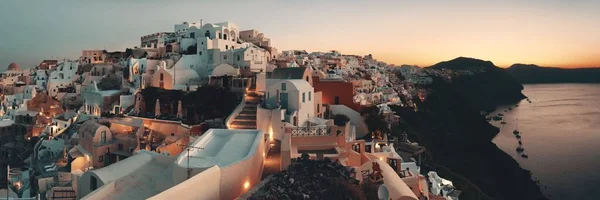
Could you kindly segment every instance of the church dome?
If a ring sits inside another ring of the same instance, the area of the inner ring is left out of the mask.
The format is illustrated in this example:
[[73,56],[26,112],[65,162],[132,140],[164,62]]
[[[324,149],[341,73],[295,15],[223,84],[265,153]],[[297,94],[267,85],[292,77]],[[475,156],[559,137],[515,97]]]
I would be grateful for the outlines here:
[[13,63],[10,64],[7,69],[10,70],[19,70],[21,69],[19,64],[13,62]]

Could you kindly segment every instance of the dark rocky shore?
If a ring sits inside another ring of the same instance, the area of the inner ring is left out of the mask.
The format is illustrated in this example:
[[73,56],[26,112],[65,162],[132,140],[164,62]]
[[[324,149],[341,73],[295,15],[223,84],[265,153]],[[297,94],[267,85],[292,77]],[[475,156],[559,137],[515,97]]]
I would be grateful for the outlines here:
[[429,68],[437,70],[448,69],[456,70],[475,69],[478,73],[455,77],[450,81],[434,75],[433,85],[427,86],[431,93],[426,100],[418,104],[420,111],[397,107],[392,107],[403,119],[401,126],[409,132],[409,138],[418,141],[429,150],[428,160],[425,168],[438,171],[440,175],[453,181],[456,186],[463,191],[460,199],[546,199],[537,184],[533,181],[529,171],[522,169],[515,160],[496,146],[491,140],[498,134],[499,129],[489,124],[479,111],[490,111],[499,105],[516,103],[526,97],[520,92],[524,87],[502,69],[495,66],[491,62],[467,58],[458,58],[452,61],[442,62]]

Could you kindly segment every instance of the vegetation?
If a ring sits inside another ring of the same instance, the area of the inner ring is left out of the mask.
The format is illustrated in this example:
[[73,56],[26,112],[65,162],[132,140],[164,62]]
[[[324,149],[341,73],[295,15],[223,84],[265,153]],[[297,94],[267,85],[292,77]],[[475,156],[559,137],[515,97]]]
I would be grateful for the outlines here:
[[350,121],[350,118],[347,116],[343,114],[337,114],[333,116],[334,122],[335,125],[338,126],[345,126],[348,121]]
[[178,90],[169,90],[153,87],[148,87],[141,91],[145,104],[145,109],[147,112],[146,116],[154,116],[155,105],[158,98],[161,108],[160,112],[161,114],[160,118],[174,119],[178,111],[179,101],[182,101],[183,122],[189,124],[202,122],[209,119],[222,118],[228,117],[241,101],[241,96],[238,94],[218,87],[210,86],[206,86],[200,87],[195,91],[191,92],[185,92]]
[[365,199],[365,194],[362,187],[357,179],[352,178],[355,172],[350,168],[344,166],[339,163],[328,158],[321,160],[310,160],[308,154],[304,153],[300,158],[292,159],[292,162],[288,169],[273,175],[272,179],[249,198],[250,200],[274,199]]
[[106,90],[120,90],[122,86],[122,78],[116,74],[114,73],[103,77],[97,85],[98,89],[103,91]]
[[361,115],[365,117],[365,122],[371,135],[371,138],[376,139],[383,139],[383,136],[390,133],[389,125],[383,118],[379,113],[379,109],[375,106],[370,106],[372,107],[367,107],[360,110]]

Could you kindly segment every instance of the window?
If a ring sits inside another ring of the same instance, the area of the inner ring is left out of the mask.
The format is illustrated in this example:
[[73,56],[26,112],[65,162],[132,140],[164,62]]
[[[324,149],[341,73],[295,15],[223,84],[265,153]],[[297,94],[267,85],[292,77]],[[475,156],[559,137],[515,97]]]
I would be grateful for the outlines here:
[[102,143],[106,142],[106,131],[102,131],[101,134],[101,141]]
[[240,61],[240,55],[237,55],[237,61]]
[[222,39],[222,33],[218,33],[218,38],[221,39]]
[[223,34],[223,39],[226,40],[227,40],[227,34]]
[[318,104],[317,107],[317,113],[320,113],[320,104]]
[[226,51],[228,49],[228,45],[226,45],[225,47]]
[[191,38],[195,38],[195,32],[191,32],[190,35]]
[[310,77],[306,76],[306,81],[309,82],[309,78]]
[[286,89],[286,83],[281,83],[281,87],[282,91],[285,91]]
[[305,103],[305,97],[306,95],[303,91],[302,96],[302,102]]
[[163,81],[164,79],[164,75],[162,72],[160,75],[160,81]]
[[312,93],[310,90],[308,93],[308,100],[311,101],[313,101],[311,99]]
[[202,55],[202,51],[199,51],[199,55]]
[[[210,39],[210,32],[207,30],[205,33],[205,37],[209,37]],[[202,44],[203,44],[203,43],[202,42]]]
[[204,45],[204,42],[201,42],[201,45]]
[[104,158],[103,154],[102,156],[101,154],[99,157],[99,162],[102,163]]
[[227,55],[224,55],[223,58],[224,59],[226,60],[227,59]]
[[335,105],[339,104],[339,96],[335,96],[335,99],[334,104],[337,104]]

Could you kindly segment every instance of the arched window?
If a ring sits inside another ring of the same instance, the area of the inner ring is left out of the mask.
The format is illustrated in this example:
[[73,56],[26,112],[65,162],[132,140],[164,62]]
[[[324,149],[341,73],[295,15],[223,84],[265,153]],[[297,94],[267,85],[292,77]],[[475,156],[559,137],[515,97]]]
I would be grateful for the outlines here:
[[227,40],[227,34],[225,32],[223,35],[223,39],[226,40]]
[[221,39],[222,39],[222,33],[218,33],[218,38]]
[[205,37],[209,37],[210,39],[210,31],[207,30],[205,33]]
[[234,41],[235,41],[236,37],[236,35],[234,31],[232,30],[230,33],[231,40]]

